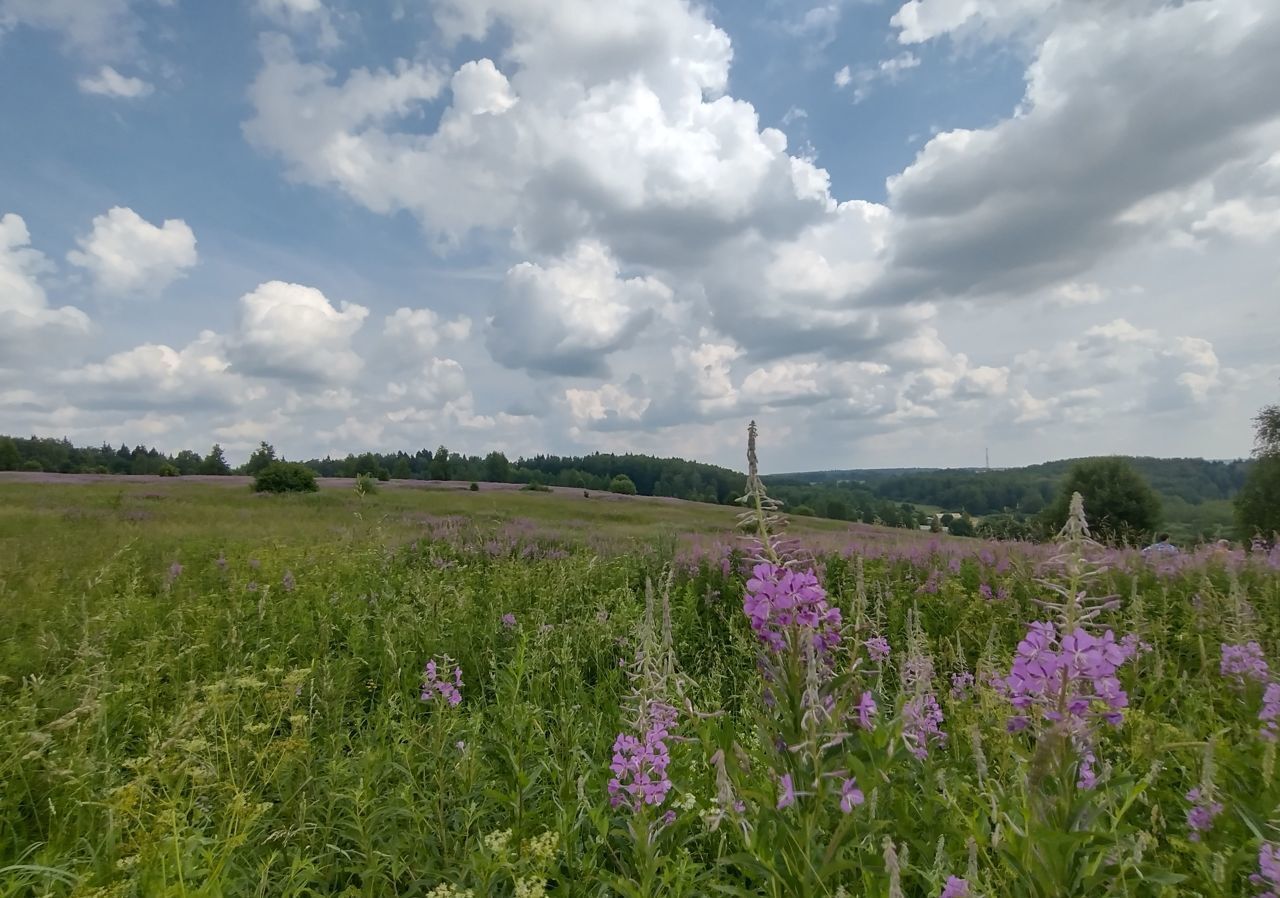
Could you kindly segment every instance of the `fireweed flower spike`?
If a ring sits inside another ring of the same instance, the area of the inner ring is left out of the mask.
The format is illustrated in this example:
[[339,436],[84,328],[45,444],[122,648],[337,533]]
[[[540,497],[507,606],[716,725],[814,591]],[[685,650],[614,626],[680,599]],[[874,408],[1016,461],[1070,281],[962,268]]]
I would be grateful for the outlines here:
[[969,884],[965,879],[954,876],[948,876],[939,898],[969,898],[970,894]]
[[446,676],[441,675],[441,666],[447,666],[447,659],[439,664],[434,659],[427,662],[424,671],[424,679],[421,700],[425,702],[433,702],[437,699],[444,699],[450,706],[455,707],[461,703],[462,672],[459,667],[454,667],[451,680]]
[[855,778],[849,777],[842,780],[840,806],[843,813],[849,814],[855,806],[863,805],[865,799],[864,793],[858,787]]
[[1272,843],[1263,843],[1259,849],[1258,862],[1259,868],[1258,872],[1250,875],[1250,883],[1263,890],[1257,894],[1256,898],[1280,898],[1280,846]]

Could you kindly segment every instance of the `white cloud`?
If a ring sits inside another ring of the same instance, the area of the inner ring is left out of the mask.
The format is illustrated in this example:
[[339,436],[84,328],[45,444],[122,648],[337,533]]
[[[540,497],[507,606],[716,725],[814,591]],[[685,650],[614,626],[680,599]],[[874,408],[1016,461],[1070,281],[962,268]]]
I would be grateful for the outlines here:
[[595,389],[566,389],[564,396],[571,418],[577,426],[594,426],[607,421],[638,422],[650,403],[649,399],[632,395],[616,384],[606,383]]
[[[1187,188],[1239,161],[1264,158],[1275,150],[1270,130],[1280,121],[1280,94],[1255,91],[1256,85],[1280,82],[1280,6],[1251,0],[1181,3],[1057,4],[1028,72],[1024,98],[1015,114],[989,129],[945,131],[932,139],[908,168],[889,180],[889,204],[894,214],[891,269],[874,292],[878,299],[1028,293],[1076,277],[1101,262],[1160,233],[1162,219],[1132,212],[1168,191]],[[976,5],[927,0],[902,7],[903,38],[925,39],[957,29],[956,16],[986,9],[993,21],[1010,22],[1051,4],[1030,1]],[[938,11],[937,26],[921,27],[927,9]]]
[[912,52],[904,51],[896,56],[881,61],[875,66],[862,67],[853,72],[847,64],[836,73],[834,81],[836,86],[842,89],[854,85],[853,98],[855,103],[860,103],[870,96],[876,84],[880,83],[893,84],[902,79],[904,73],[921,65],[921,59]]
[[99,292],[117,296],[156,295],[197,263],[196,240],[190,227],[182,219],[167,219],[157,228],[128,207],[115,207],[93,219],[93,230],[88,236],[76,239],[80,249],[67,253],[68,262],[88,270]]
[[415,378],[409,381],[388,383],[387,392],[393,400],[411,402],[415,405],[431,408],[438,408],[468,395],[468,385],[465,372],[461,364],[452,359],[431,357],[422,367]]
[[364,365],[361,358],[351,347],[352,339],[369,313],[366,307],[344,301],[336,309],[321,291],[311,287],[271,280],[240,298],[240,315],[236,331],[229,341],[229,353],[234,369],[250,375],[304,382],[338,382],[352,379]]
[[0,370],[31,358],[45,356],[59,341],[86,336],[90,330],[90,320],[81,310],[70,306],[51,308],[39,279],[50,267],[41,253],[30,246],[30,236],[23,218],[13,212],[0,216]]
[[[0,38],[8,31],[22,27],[58,32],[70,49],[84,55],[96,58],[123,58],[136,52],[141,24],[134,8],[143,4],[138,0],[0,0]],[[170,0],[157,0],[157,5],[170,5]]]
[[383,338],[405,357],[421,357],[430,352],[442,341],[457,342],[465,341],[470,334],[472,325],[471,318],[462,315],[446,322],[431,308],[414,309],[402,307],[384,319]]
[[203,331],[193,343],[179,350],[160,344],[145,344],[112,355],[104,360],[64,372],[58,381],[73,388],[76,402],[83,407],[117,409],[140,408],[164,408],[185,409],[234,406],[246,393],[246,385],[231,372],[221,339],[212,331]]
[[78,83],[80,90],[86,93],[116,98],[130,99],[144,97],[150,94],[154,89],[152,84],[138,77],[121,75],[114,67],[104,65],[95,76],[86,76],[79,79]]
[[314,32],[318,46],[330,49],[338,46],[340,42],[330,9],[320,0],[256,0],[255,8],[258,12],[277,24],[303,33]]
[[500,298],[489,326],[487,343],[495,359],[505,365],[558,374],[575,375],[598,374],[605,369],[605,359],[612,353],[629,345],[672,298],[672,291],[660,281],[650,277],[622,278],[616,262],[601,244],[584,241],[570,254],[544,267],[527,261],[508,270]]

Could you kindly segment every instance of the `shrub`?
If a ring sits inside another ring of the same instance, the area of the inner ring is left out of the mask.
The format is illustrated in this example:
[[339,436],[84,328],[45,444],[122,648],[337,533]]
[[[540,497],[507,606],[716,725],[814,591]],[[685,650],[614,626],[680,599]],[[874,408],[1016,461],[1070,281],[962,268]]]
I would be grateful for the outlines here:
[[1261,457],[1255,462],[1243,487],[1235,499],[1236,512],[1240,537],[1248,541],[1259,535],[1265,540],[1271,540],[1280,529],[1280,455]]
[[255,492],[313,492],[318,490],[315,472],[304,464],[293,462],[274,461],[270,463],[259,472],[254,479],[253,488]]
[[176,477],[180,476],[179,470],[174,466],[170,464],[164,464],[159,470],[159,476],[164,477]]
[[475,492],[479,491],[479,487],[478,483],[474,481],[470,483],[469,488],[470,491]]
[[23,463],[22,468],[23,471],[34,472],[41,472],[44,470],[42,465],[38,460],[30,459]]
[[611,481],[609,485],[609,491],[620,494],[633,496],[637,494],[637,490],[633,481],[626,474],[617,474]]
[[811,517],[816,516],[816,512],[811,506],[801,504],[794,507],[791,511],[794,516],[807,516]]
[[379,490],[378,483],[378,479],[368,473],[361,473],[356,476],[355,490],[360,496],[376,494]]
[[544,484],[535,477],[522,487],[522,491],[528,491],[551,492],[550,487]]
[[1119,542],[1136,539],[1155,530],[1160,523],[1161,509],[1158,497],[1143,477],[1123,458],[1106,457],[1080,461],[1071,468],[1061,486],[1058,499],[1043,512],[1044,521],[1054,533],[1066,522],[1072,494],[1078,492],[1082,495],[1088,522],[1095,536],[1104,541]]

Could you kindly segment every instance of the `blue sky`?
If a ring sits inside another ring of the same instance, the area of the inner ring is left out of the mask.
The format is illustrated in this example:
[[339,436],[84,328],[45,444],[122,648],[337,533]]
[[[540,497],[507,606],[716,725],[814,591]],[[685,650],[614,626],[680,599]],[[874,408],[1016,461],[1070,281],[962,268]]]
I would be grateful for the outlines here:
[[1250,450],[1249,416],[1280,389],[1280,98],[1263,87],[1280,82],[1280,8],[1263,0],[1165,2],[774,0],[705,6],[680,0],[403,0],[373,4],[341,0],[0,0],[0,431],[202,449],[220,441],[235,459],[264,438],[292,457],[446,444],[463,452],[637,450],[739,465],[745,421],[760,420],[767,468],[926,465],[1012,464],[1104,452],[1235,457]]

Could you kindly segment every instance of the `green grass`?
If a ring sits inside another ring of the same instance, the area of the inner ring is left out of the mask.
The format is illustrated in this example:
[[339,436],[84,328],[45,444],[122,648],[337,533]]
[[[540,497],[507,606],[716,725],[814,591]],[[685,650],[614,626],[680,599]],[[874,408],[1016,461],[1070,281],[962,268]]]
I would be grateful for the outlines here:
[[[1044,617],[1033,569],[978,560],[981,542],[946,541],[955,558],[910,554],[869,562],[828,556],[820,569],[831,602],[844,610],[850,654],[839,656],[839,702],[869,691],[881,707],[872,732],[845,725],[823,761],[837,778],[796,777],[804,794],[793,808],[777,810],[777,770],[807,770],[810,749],[792,751],[813,719],[764,706],[757,645],[744,619],[742,569],[671,567],[674,534],[727,535],[735,510],[689,503],[558,494],[386,488],[367,500],[334,488],[313,495],[260,497],[222,484],[113,482],[93,485],[0,484],[0,898],[111,898],[277,896],[556,898],[691,896],[888,895],[895,875],[905,896],[937,896],[947,875],[968,875],[978,896],[1246,896],[1261,840],[1280,838],[1280,783],[1275,775],[1275,745],[1258,737],[1260,687],[1239,688],[1218,673],[1218,643],[1257,639],[1274,666],[1280,641],[1280,576],[1264,565],[1204,566],[1176,575],[1111,570],[1092,589],[1125,597],[1103,621],[1153,644],[1122,673],[1132,704],[1122,726],[1097,736],[1102,782],[1089,794],[1046,776],[1033,736],[1006,732],[1009,703],[988,686],[951,697],[950,673],[1005,671],[1028,620]],[[608,805],[608,766],[617,734],[630,731],[637,688],[700,712],[681,715],[671,746],[673,791],[661,808],[635,815]],[[908,755],[901,740],[906,646],[931,656],[948,739],[921,761]],[[1212,745],[1215,793],[1229,808],[1199,843],[1186,835],[1187,790],[1199,784]],[[460,706],[420,700],[424,664],[433,658],[446,676],[461,669]],[[832,791],[853,771],[868,800],[846,816]],[[712,826],[724,780],[745,805],[743,817]],[[896,650],[889,664],[869,666],[860,642],[882,633]],[[802,520],[800,532],[841,533],[842,524]],[[620,662],[646,658],[646,676],[634,681]],[[1009,590],[1006,601],[982,599],[980,582]],[[884,861],[886,838],[897,848],[899,873]],[[800,734],[778,749],[774,726]],[[937,593],[920,591],[936,571]]]

